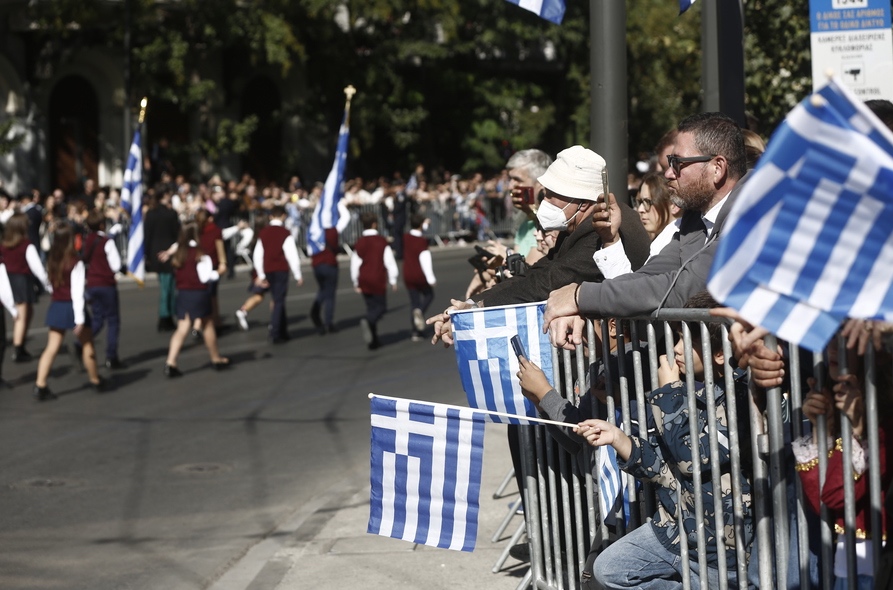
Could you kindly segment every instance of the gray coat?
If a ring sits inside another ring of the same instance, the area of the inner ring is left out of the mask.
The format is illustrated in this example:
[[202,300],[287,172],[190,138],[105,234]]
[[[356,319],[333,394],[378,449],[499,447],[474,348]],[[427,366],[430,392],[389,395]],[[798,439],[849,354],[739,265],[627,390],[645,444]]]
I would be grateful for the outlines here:
[[583,282],[579,292],[578,302],[581,315],[592,317],[631,317],[649,315],[660,308],[681,308],[691,296],[705,289],[721,230],[746,177],[738,181],[719,213],[710,239],[705,245],[706,231],[698,211],[686,211],[682,218],[680,229],[667,246],[637,271],[598,283]]

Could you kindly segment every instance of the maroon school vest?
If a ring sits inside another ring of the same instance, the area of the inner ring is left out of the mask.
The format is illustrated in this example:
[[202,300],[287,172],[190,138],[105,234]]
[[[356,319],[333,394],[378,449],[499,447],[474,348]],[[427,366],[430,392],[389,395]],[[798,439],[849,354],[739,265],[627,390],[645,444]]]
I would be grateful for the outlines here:
[[428,249],[428,241],[425,237],[416,236],[408,233],[404,235],[404,255],[403,268],[404,282],[408,288],[417,289],[422,289],[429,286],[426,278],[421,266],[419,258],[421,253]]
[[360,237],[355,244],[355,251],[362,261],[359,273],[358,285],[363,293],[374,295],[385,295],[387,288],[387,271],[384,264],[384,252],[388,245],[387,240],[378,234]]
[[291,233],[285,227],[281,226],[268,225],[260,231],[259,239],[263,245],[264,253],[263,267],[264,273],[287,271],[289,270],[289,265],[284,253],[283,246],[285,240],[291,238]]

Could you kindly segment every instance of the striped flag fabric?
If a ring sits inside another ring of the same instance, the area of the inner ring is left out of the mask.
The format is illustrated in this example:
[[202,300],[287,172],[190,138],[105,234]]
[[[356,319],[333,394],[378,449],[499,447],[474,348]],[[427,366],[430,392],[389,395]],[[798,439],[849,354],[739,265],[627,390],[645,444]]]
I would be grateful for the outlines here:
[[[510,343],[511,337],[518,335],[523,343],[528,359],[540,367],[552,383],[552,347],[548,336],[542,330],[545,301],[531,304],[513,305],[455,311],[451,314],[455,350],[461,382],[471,407],[512,414],[535,417],[537,414],[533,404],[523,397],[516,375],[520,365]],[[494,417],[497,422],[517,423],[508,418]]]
[[473,552],[477,536],[479,501],[482,468],[485,415],[472,409],[376,396],[371,397],[371,475],[370,515],[367,532],[440,548]]
[[335,158],[325,183],[323,193],[313,212],[308,234],[308,249],[311,255],[317,254],[325,249],[325,230],[334,227],[344,227],[339,225],[339,220],[343,213],[338,207],[343,194],[343,180],[345,171],[349,138],[349,106],[346,106],[339,134]]
[[596,449],[597,454],[599,497],[599,508],[601,517],[606,524],[616,524],[617,503],[623,498],[624,518],[628,523],[630,510],[628,486],[629,476],[619,468],[616,451],[612,446],[608,445]]
[[771,139],[763,156],[740,192],[724,227],[707,286],[717,300],[738,310],[742,317],[782,338],[815,351],[822,350],[846,317],[893,319],[893,231],[893,134],[859,99],[836,78],[792,110]]
[[131,219],[128,237],[127,252],[127,270],[140,284],[145,280],[144,247],[144,233],[142,203],[142,171],[141,130],[136,128],[127,159],[121,196],[121,202]]
[[506,0],[509,2],[536,14],[542,18],[556,24],[561,24],[565,12],[566,6],[564,0]]
[[689,9],[693,5],[696,0],[679,0],[679,13],[680,15]]

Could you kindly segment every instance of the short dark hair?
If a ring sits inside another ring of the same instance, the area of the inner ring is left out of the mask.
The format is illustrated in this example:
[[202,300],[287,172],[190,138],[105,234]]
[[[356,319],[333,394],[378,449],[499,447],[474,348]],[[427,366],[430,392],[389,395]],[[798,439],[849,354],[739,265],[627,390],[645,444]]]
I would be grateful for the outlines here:
[[410,219],[410,225],[412,229],[421,229],[424,223],[427,218],[423,214],[419,213],[413,213]]
[[723,113],[715,112],[707,112],[689,116],[682,120],[677,127],[678,133],[692,133],[696,147],[702,155],[721,155],[727,160],[730,177],[735,180],[741,178],[747,172],[747,162],[742,134],[739,125],[732,119]]
[[[705,309],[716,308],[721,306],[712,296],[707,290],[703,290],[689,297],[683,308],[692,309]],[[723,338],[722,333],[721,323],[717,321],[706,323],[710,337],[711,349],[715,352],[722,349]],[[700,330],[697,328],[697,324],[690,323],[690,327],[693,339],[701,340]]]
[[361,220],[362,226],[364,230],[371,229],[378,224],[378,215],[371,211],[366,211],[361,214]]
[[275,205],[271,207],[269,213],[270,217],[274,217],[277,218],[281,217],[285,217],[287,214],[285,207],[281,205]]
[[106,223],[106,219],[104,214],[101,210],[95,209],[89,212],[86,219],[86,224],[90,231],[95,232],[103,230]]

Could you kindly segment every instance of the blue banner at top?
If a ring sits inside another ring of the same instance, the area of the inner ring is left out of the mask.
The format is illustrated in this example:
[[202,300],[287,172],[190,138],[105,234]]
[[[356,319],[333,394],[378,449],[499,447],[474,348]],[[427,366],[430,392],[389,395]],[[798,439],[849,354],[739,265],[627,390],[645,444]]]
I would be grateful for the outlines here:
[[889,29],[891,25],[891,5],[890,0],[810,0],[810,11],[811,33],[824,33],[845,32],[875,29]]

